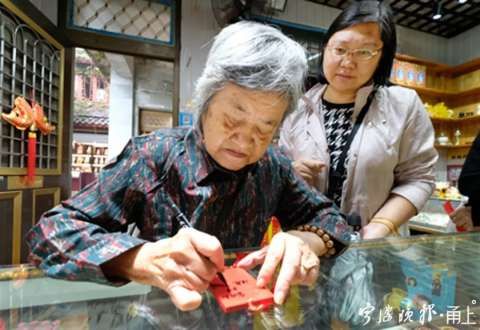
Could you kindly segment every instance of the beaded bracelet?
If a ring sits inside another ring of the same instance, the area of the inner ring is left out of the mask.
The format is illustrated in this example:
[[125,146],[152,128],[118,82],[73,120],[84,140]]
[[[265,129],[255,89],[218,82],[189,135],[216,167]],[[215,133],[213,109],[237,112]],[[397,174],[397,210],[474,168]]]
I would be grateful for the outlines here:
[[318,236],[323,240],[325,245],[327,249],[327,251],[325,255],[328,257],[335,255],[337,251],[336,251],[334,242],[331,238],[328,233],[324,232],[326,231],[322,229],[321,228],[310,225],[306,224],[308,225],[303,225],[299,226],[296,228],[298,231],[309,232],[315,233]]
[[391,220],[383,218],[378,217],[374,217],[370,222],[371,223],[377,223],[382,224],[387,227],[390,231],[392,235],[397,236],[399,236],[400,235],[397,228],[393,223]]

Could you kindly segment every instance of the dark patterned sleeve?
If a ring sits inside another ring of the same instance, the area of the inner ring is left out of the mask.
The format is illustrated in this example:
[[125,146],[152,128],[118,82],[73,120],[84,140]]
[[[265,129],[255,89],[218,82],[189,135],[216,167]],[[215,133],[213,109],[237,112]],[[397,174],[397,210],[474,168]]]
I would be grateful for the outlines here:
[[352,228],[348,225],[346,218],[335,205],[335,204],[322,194],[310,187],[300,176],[296,174],[289,160],[285,157],[280,155],[279,160],[280,166],[279,170],[284,181],[282,194],[277,209],[276,215],[280,220],[283,231],[294,229],[300,225],[307,224],[322,228],[329,233],[332,237],[340,242],[345,242],[350,240],[353,232]]
[[[96,181],[68,200],[42,215],[37,225],[28,233],[27,240],[31,250],[30,260],[44,271],[47,276],[72,280],[86,280],[109,284],[122,284],[110,282],[104,275],[100,267],[104,263],[134,247],[143,244],[143,240],[131,236],[126,233],[129,224],[142,218],[147,200],[146,192],[149,184],[155,177],[156,173],[152,157],[145,157],[149,152],[148,147],[137,147],[133,142],[129,142],[120,155],[114,160],[104,167]],[[157,150],[161,155],[163,150]]]
[[458,182],[458,187],[461,193],[469,198],[468,204],[472,207],[472,219],[475,226],[480,226],[480,133],[479,133],[473,143],[464,163]]

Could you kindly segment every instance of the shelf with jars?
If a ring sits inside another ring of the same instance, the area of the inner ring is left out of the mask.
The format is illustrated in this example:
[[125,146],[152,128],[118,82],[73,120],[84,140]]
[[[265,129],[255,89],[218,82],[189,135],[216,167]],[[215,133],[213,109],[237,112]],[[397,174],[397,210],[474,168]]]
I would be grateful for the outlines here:
[[430,116],[435,130],[437,149],[446,149],[448,154],[462,152],[465,148],[467,152],[480,129],[480,59],[474,60],[458,66],[450,66],[429,61],[402,54],[397,54],[391,77],[393,83],[416,90],[423,101]]
[[459,145],[445,144],[446,145],[438,144],[439,143],[435,144],[435,148],[440,149],[455,149],[470,148],[471,146],[471,144],[457,144]]
[[439,121],[433,120],[433,124],[435,129],[436,139],[436,147],[445,149],[470,148],[475,138],[479,131],[480,125],[480,121],[474,120],[459,120],[461,121],[453,120],[449,121],[447,120]]
[[434,124],[441,123],[463,124],[464,123],[476,121],[480,124],[480,115],[473,115],[469,117],[459,118],[448,118],[450,117],[445,118],[435,117],[431,117],[431,120]]
[[108,149],[106,144],[92,143],[84,143],[74,142],[73,146],[72,163],[72,170],[74,177],[80,173],[96,173],[106,164],[107,160],[107,153]]
[[434,104],[440,102],[444,102],[451,107],[456,107],[468,104],[480,103],[480,59],[474,60],[458,66],[450,66],[429,61],[402,54],[397,54],[394,64],[391,77],[391,81],[396,84],[414,89],[418,92],[424,102]]

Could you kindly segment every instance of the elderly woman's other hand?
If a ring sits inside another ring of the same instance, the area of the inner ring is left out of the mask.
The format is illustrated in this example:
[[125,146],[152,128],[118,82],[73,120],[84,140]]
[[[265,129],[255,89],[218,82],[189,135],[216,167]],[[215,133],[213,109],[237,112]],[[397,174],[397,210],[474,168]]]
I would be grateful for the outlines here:
[[107,276],[118,276],[141,283],[158,287],[165,291],[171,298],[176,307],[183,311],[195,309],[202,303],[201,293],[207,290],[211,281],[218,271],[224,271],[224,256],[221,244],[215,237],[194,229],[189,228],[180,230],[175,236],[152,243],[147,243],[137,248],[130,250],[105,264],[102,268]]
[[300,159],[293,162],[292,164],[297,173],[301,175],[305,181],[311,185],[314,185],[315,177],[324,169],[325,165],[322,161],[310,159]]
[[472,220],[471,207],[462,205],[461,205],[455,209],[455,211],[450,214],[450,217],[457,227],[458,228],[462,231],[470,231],[474,229],[473,223]]
[[271,244],[258,251],[249,254],[237,263],[237,267],[249,269],[263,263],[257,278],[257,285],[264,288],[274,277],[277,266],[281,266],[276,280],[274,294],[274,300],[276,304],[282,304],[285,300],[289,292],[291,285],[297,284],[306,285],[311,285],[315,283],[319,273],[319,267],[320,263],[319,259],[306,243],[301,239],[293,235],[283,232],[275,235],[272,240]]

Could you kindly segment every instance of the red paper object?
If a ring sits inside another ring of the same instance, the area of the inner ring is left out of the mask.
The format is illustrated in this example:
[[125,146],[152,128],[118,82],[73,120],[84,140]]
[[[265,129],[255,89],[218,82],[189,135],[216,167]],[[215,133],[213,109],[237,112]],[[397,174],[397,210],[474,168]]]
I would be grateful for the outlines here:
[[[443,203],[443,207],[445,212],[449,215],[454,212],[454,208],[451,202],[449,201],[447,201]],[[464,227],[460,226],[456,226],[456,228],[458,232],[462,232],[466,230]]]
[[449,215],[454,212],[454,208],[450,201],[447,201],[443,203],[443,207],[446,213]]
[[269,289],[256,287],[256,279],[244,269],[231,267],[232,268],[226,268],[222,273],[228,285],[227,287],[220,279],[216,278],[210,283],[210,290],[214,296],[222,310],[226,313],[237,311],[244,309],[257,310],[266,308],[273,304],[273,294]]

